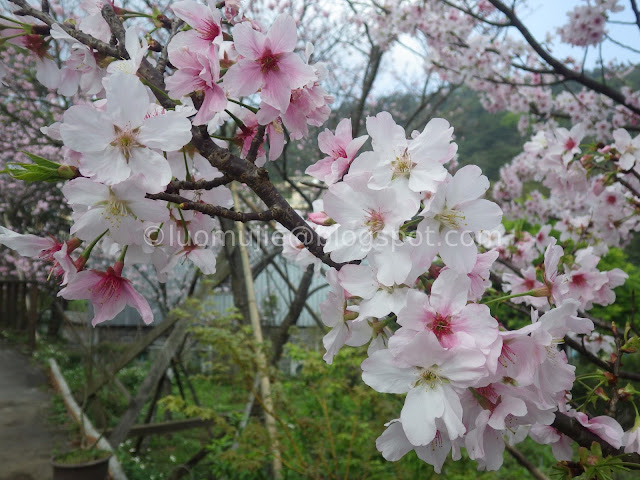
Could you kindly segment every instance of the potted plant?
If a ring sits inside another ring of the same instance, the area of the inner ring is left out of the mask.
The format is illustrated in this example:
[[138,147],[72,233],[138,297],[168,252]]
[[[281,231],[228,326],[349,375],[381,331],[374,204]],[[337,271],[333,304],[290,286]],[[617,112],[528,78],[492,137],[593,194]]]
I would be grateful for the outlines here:
[[57,455],[52,458],[53,473],[53,480],[106,480],[108,473],[108,464],[111,457],[111,452],[99,449],[95,445],[88,448],[79,448]]

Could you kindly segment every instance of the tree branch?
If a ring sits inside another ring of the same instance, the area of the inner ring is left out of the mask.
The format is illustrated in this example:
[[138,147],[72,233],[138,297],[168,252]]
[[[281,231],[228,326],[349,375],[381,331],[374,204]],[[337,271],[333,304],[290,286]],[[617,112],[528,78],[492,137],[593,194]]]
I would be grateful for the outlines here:
[[640,457],[637,453],[625,454],[622,448],[617,449],[601,438],[584,427],[574,418],[570,417],[565,414],[560,412],[556,412],[554,421],[551,426],[560,432],[569,437],[585,448],[590,448],[593,442],[601,444],[603,456],[614,456],[623,455],[623,459],[627,462],[640,464]]

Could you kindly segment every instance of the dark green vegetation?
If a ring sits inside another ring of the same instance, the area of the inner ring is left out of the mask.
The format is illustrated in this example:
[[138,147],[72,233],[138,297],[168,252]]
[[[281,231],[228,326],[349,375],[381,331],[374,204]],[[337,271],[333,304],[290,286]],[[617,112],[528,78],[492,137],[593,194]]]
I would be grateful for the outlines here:
[[87,449],[77,449],[54,457],[54,462],[69,465],[74,465],[92,462],[103,459],[110,456],[110,452],[93,448]]
[[[365,117],[385,110],[390,112],[397,123],[405,127],[409,136],[412,130],[422,130],[431,117],[441,117],[447,119],[455,130],[455,140],[458,145],[458,157],[461,165],[475,164],[481,167],[484,173],[492,180],[498,180],[500,167],[509,161],[522,150],[522,146],[526,140],[518,131],[517,127],[519,116],[507,112],[489,113],[483,108],[476,93],[466,88],[458,88],[451,93],[436,110],[427,108],[415,114],[421,102],[413,95],[395,95],[379,99],[374,108],[369,108],[365,113]],[[297,170],[303,172],[307,167],[323,157],[315,142],[318,133],[326,128],[335,129],[337,120],[311,132],[304,149],[300,150],[291,144],[287,149],[286,154],[290,175]],[[343,104],[332,116],[332,120],[350,117],[351,107]],[[364,123],[358,135],[366,134]],[[270,163],[266,167],[275,170],[276,166]],[[369,142],[360,151],[370,149]],[[275,179],[279,174],[274,171]]]

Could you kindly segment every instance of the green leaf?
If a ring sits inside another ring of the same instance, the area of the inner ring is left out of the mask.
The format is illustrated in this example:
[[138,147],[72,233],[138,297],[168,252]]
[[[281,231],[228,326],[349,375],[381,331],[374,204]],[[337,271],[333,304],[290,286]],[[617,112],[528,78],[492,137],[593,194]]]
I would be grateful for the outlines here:
[[57,170],[61,165],[57,163],[44,158],[26,151],[21,151],[26,155],[36,164],[42,167],[44,167]]
[[36,182],[41,181],[52,182],[56,182],[61,179],[57,168],[50,168],[33,164],[15,163],[9,163],[2,173],[6,173],[15,179],[27,182]]

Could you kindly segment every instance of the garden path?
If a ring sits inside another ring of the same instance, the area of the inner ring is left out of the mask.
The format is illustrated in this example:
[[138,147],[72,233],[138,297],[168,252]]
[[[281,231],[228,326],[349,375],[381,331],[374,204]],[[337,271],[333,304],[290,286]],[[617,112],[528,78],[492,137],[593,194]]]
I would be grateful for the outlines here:
[[48,421],[53,393],[46,375],[41,369],[33,365],[28,356],[21,353],[5,341],[0,340],[0,480],[48,480],[52,478],[51,456],[54,445],[58,445],[64,435],[61,427],[54,426]]

